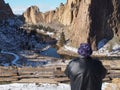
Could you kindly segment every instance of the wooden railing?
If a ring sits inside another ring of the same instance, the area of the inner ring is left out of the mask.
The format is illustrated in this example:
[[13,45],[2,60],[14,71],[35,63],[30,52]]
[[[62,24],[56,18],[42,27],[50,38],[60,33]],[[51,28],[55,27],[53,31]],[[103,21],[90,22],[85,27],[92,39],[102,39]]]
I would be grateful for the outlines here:
[[[0,67],[0,82],[27,82],[42,83],[54,83],[65,82],[69,82],[69,80],[64,73],[65,72],[61,70],[63,69],[59,70],[56,70],[57,66],[55,67],[35,67],[37,68],[29,67],[24,67],[20,68],[16,67]],[[108,72],[105,79],[102,81],[109,82],[114,78],[120,78],[120,68],[113,68],[107,65],[105,66],[108,71]],[[62,66],[61,67],[62,69]]]

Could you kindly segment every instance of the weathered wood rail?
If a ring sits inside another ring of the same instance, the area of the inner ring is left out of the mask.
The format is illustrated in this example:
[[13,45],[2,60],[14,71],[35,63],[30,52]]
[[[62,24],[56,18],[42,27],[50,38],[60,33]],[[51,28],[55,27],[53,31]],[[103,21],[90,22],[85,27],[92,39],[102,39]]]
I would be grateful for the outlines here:
[[[64,71],[64,70],[66,66],[64,65],[60,65],[62,66],[54,65],[56,66],[52,66],[38,67],[20,67],[22,68],[18,67],[4,67],[0,66],[0,82],[28,82],[32,83],[30,82],[39,83],[54,83],[65,82],[69,82],[69,79],[65,76]],[[106,69],[108,70],[108,74],[107,74],[105,79],[102,81],[106,81],[109,82],[114,78],[120,78],[120,69],[119,67],[115,68],[117,67],[112,67],[109,65],[105,65]]]

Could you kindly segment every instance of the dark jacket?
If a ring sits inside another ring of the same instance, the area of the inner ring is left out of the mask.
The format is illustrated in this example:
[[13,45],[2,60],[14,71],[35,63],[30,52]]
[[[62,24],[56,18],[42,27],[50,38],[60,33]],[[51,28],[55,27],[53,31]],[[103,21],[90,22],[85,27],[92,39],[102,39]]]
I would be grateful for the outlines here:
[[66,68],[65,73],[70,79],[71,86],[71,90],[101,90],[102,82],[102,80],[105,76],[107,71],[106,70],[100,61],[95,59],[94,60],[90,57],[85,57],[87,58],[83,57],[85,58],[77,58],[73,60],[68,64]]

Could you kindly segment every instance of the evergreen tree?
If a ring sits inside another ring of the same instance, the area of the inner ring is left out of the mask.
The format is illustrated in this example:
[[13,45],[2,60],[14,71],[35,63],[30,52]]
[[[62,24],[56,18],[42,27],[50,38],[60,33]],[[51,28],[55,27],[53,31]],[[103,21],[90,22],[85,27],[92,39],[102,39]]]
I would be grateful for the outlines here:
[[65,36],[63,31],[60,36],[60,38],[59,45],[62,46],[65,44]]

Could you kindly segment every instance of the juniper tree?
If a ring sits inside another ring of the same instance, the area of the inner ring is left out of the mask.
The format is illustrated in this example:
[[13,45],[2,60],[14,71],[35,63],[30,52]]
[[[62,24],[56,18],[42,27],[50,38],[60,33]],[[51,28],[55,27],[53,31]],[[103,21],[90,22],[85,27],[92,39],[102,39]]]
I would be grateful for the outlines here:
[[62,46],[65,44],[65,36],[63,31],[60,36],[60,38],[59,45]]

